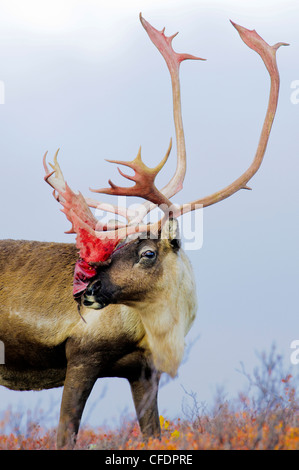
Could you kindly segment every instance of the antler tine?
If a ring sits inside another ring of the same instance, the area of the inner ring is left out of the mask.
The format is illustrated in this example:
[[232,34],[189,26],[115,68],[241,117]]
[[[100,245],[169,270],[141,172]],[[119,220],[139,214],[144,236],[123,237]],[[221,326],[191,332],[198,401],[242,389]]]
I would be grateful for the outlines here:
[[142,160],[141,155],[141,146],[135,159],[131,161],[107,160],[108,162],[123,165],[133,169],[135,173],[134,176],[130,176],[124,173],[118,168],[119,173],[124,177],[131,181],[135,182],[134,186],[129,188],[117,186],[109,179],[110,188],[98,189],[89,189],[92,191],[98,193],[114,195],[135,196],[141,197],[147,200],[166,208],[171,206],[172,204],[156,187],[154,183],[156,176],[165,164],[169,156],[172,145],[172,140],[171,140],[165,156],[159,164],[154,168],[147,167]]
[[44,178],[44,179],[54,190],[53,195],[55,199],[59,200],[59,195],[57,199],[57,196],[55,194],[56,190],[61,196],[61,193],[65,191],[65,181],[60,167],[57,159],[59,150],[59,148],[58,148],[53,158],[54,164],[49,163],[49,164],[53,170],[54,171],[49,171],[49,169],[46,162],[47,152],[45,152],[43,159],[43,164],[46,174]]
[[258,146],[253,162],[247,170],[238,178],[228,186],[221,190],[216,192],[211,195],[180,206],[175,213],[177,216],[196,209],[200,205],[204,207],[214,204],[229,197],[241,189],[252,189],[247,186],[248,181],[253,177],[260,167],[265,153],[271,130],[277,107],[278,100],[280,79],[276,59],[276,52],[280,46],[289,44],[281,42],[271,46],[266,43],[254,30],[249,30],[231,21],[232,25],[237,29],[241,38],[247,46],[256,51],[261,57],[269,73],[271,82],[268,106]]

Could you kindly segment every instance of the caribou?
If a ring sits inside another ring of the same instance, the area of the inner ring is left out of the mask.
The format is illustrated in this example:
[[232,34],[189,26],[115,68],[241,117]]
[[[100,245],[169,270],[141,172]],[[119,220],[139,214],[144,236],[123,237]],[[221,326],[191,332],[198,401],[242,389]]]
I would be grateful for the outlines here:
[[[171,204],[171,198],[182,189],[186,170],[186,154],[181,107],[179,72],[180,64],[185,60],[205,60],[189,54],[175,52],[171,43],[177,33],[169,37],[152,26],[140,15],[140,21],[150,39],[162,54],[170,73],[173,99],[173,110],[177,155],[177,165],[173,177],[160,191],[155,184],[155,178],[166,162],[171,152],[171,142],[161,163],[154,168],[147,167],[141,158],[141,150],[133,161],[111,161],[135,170],[132,177],[119,169],[120,174],[134,183],[132,187],[119,187],[109,180],[109,188],[90,190],[97,193],[118,196],[135,196],[144,200],[137,211],[98,201],[73,191],[66,182],[58,163],[57,152],[50,170],[44,155],[45,180],[53,189],[53,194],[71,224],[70,233],[76,234],[76,243],[54,243],[18,240],[1,240],[0,248],[0,338],[5,347],[5,363],[0,366],[0,384],[14,390],[38,390],[64,386],[57,437],[57,449],[74,448],[84,406],[97,379],[103,377],[122,377],[129,382],[140,428],[145,440],[150,436],[160,437],[160,429],[157,398],[160,377],[163,372],[175,377],[184,353],[184,339],[194,321],[197,309],[196,288],[191,264],[181,246],[178,220],[181,215],[222,201],[242,189],[250,189],[247,184],[260,167],[264,156],[277,106],[279,90],[279,75],[276,60],[276,51],[284,42],[270,46],[253,30],[249,30],[232,22],[245,44],[260,55],[270,75],[270,93],[268,106],[257,150],[250,167],[228,186],[208,196],[180,205]],[[94,214],[95,207],[115,215],[113,223],[101,222]],[[162,215],[157,222],[144,222],[145,217],[158,206]]]

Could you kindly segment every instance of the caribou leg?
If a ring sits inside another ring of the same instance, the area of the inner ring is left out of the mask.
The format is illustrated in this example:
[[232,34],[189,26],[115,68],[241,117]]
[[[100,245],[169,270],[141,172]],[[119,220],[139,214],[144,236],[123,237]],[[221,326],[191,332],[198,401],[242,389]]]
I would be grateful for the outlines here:
[[84,407],[96,380],[98,376],[98,367],[95,366],[92,360],[88,363],[79,360],[74,363],[69,363],[67,369],[67,370],[62,399],[59,424],[57,438],[57,449],[72,449],[75,445],[80,422]]
[[157,371],[151,371],[149,375],[145,376],[144,374],[137,378],[130,381],[131,390],[135,407],[138,420],[143,437],[146,439],[150,437],[155,437],[160,438],[161,433],[157,400],[158,390],[160,375]]

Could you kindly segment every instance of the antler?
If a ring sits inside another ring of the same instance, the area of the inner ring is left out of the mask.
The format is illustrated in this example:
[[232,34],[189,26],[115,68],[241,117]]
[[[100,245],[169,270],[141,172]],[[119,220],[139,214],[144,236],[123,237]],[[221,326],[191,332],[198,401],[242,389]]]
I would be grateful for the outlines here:
[[46,174],[44,178],[47,183],[54,188],[53,194],[56,200],[61,203],[63,207],[62,211],[66,216],[72,225],[71,229],[65,233],[77,233],[76,245],[80,250],[80,257],[88,262],[105,261],[120,240],[116,237],[107,237],[104,245],[102,240],[97,237],[97,230],[106,231],[107,227],[101,224],[93,215],[81,193],[75,194],[67,184],[64,179],[63,175],[57,160],[58,149],[54,157],[54,164],[49,164],[54,171],[50,172],[46,162],[47,152],[44,154],[43,163]]
[[169,37],[165,36],[165,28],[160,31],[157,30],[144,19],[140,13],[140,20],[151,40],[160,52],[165,60],[170,73],[172,87],[173,103],[173,113],[176,136],[177,152],[177,167],[174,175],[169,182],[161,191],[166,197],[171,198],[182,189],[186,170],[186,154],[185,141],[182,118],[180,92],[179,69],[181,63],[185,60],[207,60],[190,54],[182,53],[178,53],[173,50],[172,41],[178,34],[178,32]]
[[47,152],[44,154],[43,163],[46,173],[44,180],[54,189],[53,194],[54,198],[63,205],[64,209],[63,210],[68,219],[72,224],[72,228],[67,233],[75,233],[74,226],[73,213],[76,213],[77,217],[82,219],[86,224],[95,229],[98,222],[96,218],[93,215],[86,203],[84,198],[80,193],[77,195],[72,191],[65,181],[60,167],[57,160],[59,148],[54,155],[54,163],[50,165],[53,170],[51,173],[49,170],[46,162]]
[[[160,32],[156,29],[145,20],[140,12],[140,21],[152,41],[162,55],[169,69],[172,87],[173,107],[173,113],[176,137],[177,155],[177,167],[174,175],[165,187],[159,191],[155,188],[151,192],[149,187],[151,183],[148,179],[149,175],[148,171],[143,173],[144,178],[141,178],[142,169],[146,166],[141,161],[140,150],[136,158],[133,162],[128,162],[109,160],[108,161],[129,166],[138,174],[134,177],[130,177],[124,174],[118,169],[121,175],[132,180],[136,183],[129,193],[127,188],[118,188],[109,180],[111,188],[95,191],[100,193],[133,195],[143,197],[148,200],[139,210],[137,216],[130,221],[132,225],[139,224],[147,213],[154,209],[156,204],[163,208],[172,206],[169,200],[182,189],[186,171],[186,151],[182,117],[180,91],[179,68],[181,63],[185,60],[207,60],[187,53],[178,53],[173,50],[172,41],[179,33],[176,33],[171,36],[165,36],[165,27]],[[165,163],[168,157],[171,147],[171,143],[163,162]],[[138,162],[141,162],[140,168],[136,167]],[[154,173],[153,181],[157,173]]]
[[90,189],[94,192],[115,195],[136,196],[141,197],[162,207],[164,206],[169,207],[173,204],[156,188],[154,182],[155,178],[166,162],[170,153],[172,145],[172,140],[171,140],[165,156],[159,164],[154,168],[150,168],[145,165],[141,158],[141,147],[140,147],[136,158],[130,162],[115,160],[106,160],[109,162],[124,165],[134,170],[135,174],[134,176],[130,176],[124,173],[118,168],[119,173],[124,177],[136,183],[133,187],[127,188],[117,186],[109,179],[110,188],[94,190],[96,189]]
[[[255,158],[249,168],[229,186],[211,195],[177,207],[173,206],[169,199],[181,190],[186,170],[186,153],[181,111],[179,73],[179,67],[181,62],[187,59],[205,60],[188,54],[176,53],[172,47],[172,41],[177,33],[169,37],[165,36],[165,27],[161,32],[155,29],[140,15],[140,20],[152,41],[161,53],[165,60],[169,70],[171,78],[173,98],[173,110],[177,148],[177,167],[174,175],[167,185],[161,190],[157,189],[154,183],[157,175],[166,162],[171,150],[171,141],[165,156],[156,168],[148,168],[142,161],[140,148],[136,158],[129,162],[114,160],[107,160],[113,163],[124,165],[134,170],[134,176],[130,176],[124,173],[118,168],[121,175],[135,183],[133,187],[127,188],[117,186],[109,180],[110,188],[96,190],[92,189],[93,192],[115,195],[137,196],[144,198],[147,202],[142,205],[143,209],[137,217],[125,209],[118,207],[97,202],[89,198],[85,198],[80,194],[75,194],[69,187],[65,181],[57,160],[57,151],[54,157],[53,171],[49,172],[46,162],[46,153],[44,157],[44,165],[46,173],[45,179],[54,189],[53,195],[63,206],[63,211],[72,224],[71,233],[77,233],[77,245],[80,249],[80,255],[86,261],[102,261],[107,259],[120,240],[133,233],[153,231],[157,232],[169,215],[177,217],[187,212],[216,203],[230,196],[241,189],[251,189],[246,185],[258,170],[263,160],[277,106],[279,90],[279,75],[276,60],[276,50],[287,43],[278,43],[270,47],[255,31],[251,31],[232,22],[244,42],[261,56],[270,75],[271,83],[269,102],[267,111]],[[88,207],[96,207],[106,211],[125,216],[128,224],[115,223],[113,227],[101,224],[94,216]],[[145,214],[153,208],[157,203],[165,213],[162,219],[154,224],[145,225],[140,223]]]
[[[124,215],[129,222],[133,217],[129,211],[122,207],[114,206],[110,204],[98,203],[90,199],[85,199],[80,192],[75,194],[65,181],[57,159],[59,148],[54,156],[54,163],[50,165],[53,171],[50,171],[46,162],[47,152],[44,154],[43,163],[46,174],[44,180],[54,189],[53,195],[56,200],[61,203],[63,207],[62,211],[73,226],[65,233],[77,233],[76,244],[80,251],[80,257],[87,262],[93,262],[106,261],[119,242],[128,236],[140,232],[157,232],[164,221],[164,218],[152,225],[138,224],[122,224],[118,222],[114,222],[110,225],[102,224],[92,213],[89,206],[120,215]],[[145,174],[147,169],[150,175],[150,179],[154,180],[155,176],[162,167],[167,159],[170,152],[171,144],[166,155],[160,164],[155,169],[148,169],[143,163],[138,161],[137,167],[142,169]]]
[[203,198],[194,201],[190,203],[181,205],[174,213],[175,217],[190,211],[196,210],[199,206],[206,207],[221,201],[229,197],[241,189],[252,189],[246,185],[259,169],[263,160],[270,134],[277,107],[280,81],[276,58],[276,52],[280,46],[290,45],[281,41],[273,46],[268,45],[255,30],[249,30],[231,21],[232,25],[237,29],[241,38],[246,45],[258,53],[261,57],[269,73],[271,82],[270,92],[268,106],[260,138],[255,156],[253,161],[249,168],[238,178],[232,183],[223,189]]
[[[54,189],[53,194],[54,198],[59,202],[63,203],[63,198],[62,194],[66,191],[66,184],[57,158],[58,156],[59,148],[55,154],[53,159],[54,163],[49,163],[53,171],[50,171],[46,163],[47,151],[44,155],[43,159],[43,163],[46,174],[44,180]],[[90,216],[91,213],[88,208],[89,207],[119,215],[129,220],[133,217],[135,213],[120,206],[102,202],[95,200],[91,198],[84,198],[87,205],[87,210],[84,204],[84,210],[81,206],[81,210],[88,211]],[[95,219],[97,228],[101,227],[97,219]],[[107,226],[103,225],[103,229]]]

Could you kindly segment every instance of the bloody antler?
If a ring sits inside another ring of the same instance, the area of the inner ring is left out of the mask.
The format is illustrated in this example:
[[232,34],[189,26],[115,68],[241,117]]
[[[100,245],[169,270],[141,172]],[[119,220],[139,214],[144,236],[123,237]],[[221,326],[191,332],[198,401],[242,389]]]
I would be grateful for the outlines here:
[[75,194],[65,181],[61,170],[57,160],[58,149],[54,157],[54,164],[50,164],[53,170],[51,173],[49,170],[46,161],[47,151],[43,158],[43,162],[46,174],[44,178],[46,182],[52,186],[54,190],[53,194],[56,200],[61,203],[63,207],[62,211],[66,216],[72,225],[70,230],[65,233],[77,233],[76,244],[80,251],[80,257],[87,262],[95,262],[104,261],[108,259],[111,253],[119,241],[117,237],[107,237],[104,244],[97,236],[97,231],[106,229],[94,216],[88,206],[85,199],[81,193]]
[[46,163],[47,151],[44,155],[43,162],[46,173],[44,178],[46,182],[52,186],[54,190],[53,195],[57,201],[63,205],[63,211],[68,219],[72,224],[72,228],[67,233],[76,233],[74,225],[74,214],[76,214],[77,219],[80,219],[91,228],[95,229],[99,221],[94,217],[81,193],[75,194],[67,184],[64,179],[63,174],[57,160],[59,148],[54,155],[54,163],[50,165],[53,170],[54,171],[50,172]]

